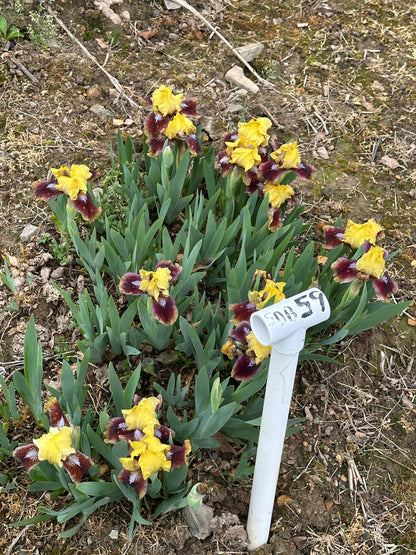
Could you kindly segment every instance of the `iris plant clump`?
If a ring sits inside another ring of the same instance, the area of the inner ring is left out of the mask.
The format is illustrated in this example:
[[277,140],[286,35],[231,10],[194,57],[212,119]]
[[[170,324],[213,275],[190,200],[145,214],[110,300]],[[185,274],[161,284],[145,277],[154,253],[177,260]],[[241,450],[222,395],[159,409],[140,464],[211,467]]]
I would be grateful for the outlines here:
[[[11,387],[1,383],[11,407],[1,413],[10,418],[19,414],[14,407],[16,389],[32,412],[38,425],[47,429],[30,443],[13,449],[4,434],[2,452],[15,455],[34,480],[33,489],[69,493],[74,502],[59,514],[43,507],[44,515],[57,516],[64,523],[78,516],[80,520],[66,535],[72,535],[92,512],[107,503],[128,501],[131,509],[130,538],[136,523],[145,524],[142,502],[144,497],[154,516],[192,503],[187,466],[207,448],[219,446],[215,436],[220,431],[241,447],[243,454],[234,476],[246,479],[251,475],[250,459],[255,452],[270,348],[259,343],[251,329],[250,316],[258,310],[313,287],[319,287],[331,304],[331,317],[324,323],[308,329],[301,357],[330,361],[324,350],[349,335],[359,333],[401,313],[409,303],[388,302],[399,289],[385,268],[393,257],[377,244],[385,235],[381,226],[371,220],[361,224],[349,220],[344,228],[340,219],[324,228],[324,240],[313,243],[311,223],[302,219],[303,206],[296,204],[295,179],[312,180],[314,168],[301,158],[296,140],[279,140],[271,133],[272,121],[263,117],[240,123],[224,136],[220,153],[204,143],[201,128],[196,125],[196,101],[163,85],[142,101],[152,109],[144,123],[145,138],[139,154],[131,138],[117,138],[117,156],[113,156],[112,183],[104,187],[102,195],[121,200],[116,208],[108,201],[103,211],[94,196],[91,182],[99,176],[86,165],[64,165],[51,170],[52,177],[34,183],[35,198],[49,202],[57,227],[72,243],[79,269],[87,274],[91,285],[74,300],[69,292],[57,287],[67,303],[82,337],[77,346],[84,356],[75,373],[64,361],[61,390],[54,390],[45,408],[48,419],[42,413],[42,355],[32,319],[25,340],[25,375],[16,370]],[[108,402],[98,415],[88,402],[86,381],[89,361],[109,360],[119,356],[132,371],[121,379],[109,361]],[[144,344],[159,352],[169,347],[178,356],[168,380],[162,382],[154,369],[154,391],[137,394],[142,375],[140,357]]]

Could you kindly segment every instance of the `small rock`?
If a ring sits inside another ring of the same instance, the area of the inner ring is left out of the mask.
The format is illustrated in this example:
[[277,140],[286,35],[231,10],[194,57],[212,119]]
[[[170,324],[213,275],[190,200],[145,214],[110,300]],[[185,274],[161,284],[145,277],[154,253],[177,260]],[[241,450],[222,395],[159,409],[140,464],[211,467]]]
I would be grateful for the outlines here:
[[179,36],[177,33],[171,32],[170,34],[169,32],[168,38],[172,40],[176,40],[180,37]]
[[126,20],[129,21],[130,19],[130,15],[129,11],[125,10],[121,12],[120,15],[121,18]]
[[54,303],[60,299],[61,299],[61,296],[59,292],[54,288],[52,284],[46,282],[42,289],[42,295],[46,303]]
[[95,84],[89,88],[86,93],[87,97],[91,99],[96,99],[101,97],[103,92],[101,88],[98,84]]
[[232,84],[236,85],[254,94],[258,93],[259,88],[256,84],[246,77],[243,70],[240,66],[234,65],[225,75],[225,79]]
[[119,536],[119,531],[117,529],[113,529],[109,534],[109,537],[114,540],[117,540]]
[[252,61],[260,55],[264,48],[264,45],[260,42],[253,42],[255,43],[250,43],[246,45],[236,48],[235,49],[238,53],[245,61],[250,62]]
[[124,120],[122,119],[113,119],[112,121],[112,125],[115,127],[120,127],[124,124]]
[[165,5],[168,10],[175,10],[180,8],[181,6],[175,2],[171,0],[164,0]]
[[230,103],[227,108],[229,113],[242,113],[244,109],[244,107],[242,104],[236,103]]
[[208,537],[212,532],[211,524],[213,517],[213,509],[202,503],[200,507],[195,511],[194,511],[188,506],[185,507],[183,513],[191,534],[198,539],[204,539]]
[[43,281],[46,282],[47,282],[51,273],[51,268],[47,266],[43,266],[40,271],[40,275]]
[[20,234],[20,241],[24,243],[29,242],[32,238],[34,236],[40,232],[40,228],[31,224],[27,224]]
[[95,113],[97,116],[106,121],[109,121],[114,119],[114,114],[103,106],[99,104],[96,104],[91,107],[91,111]]
[[21,289],[24,287],[25,283],[25,279],[24,277],[18,276],[19,277],[15,277],[13,281],[15,289]]
[[64,274],[65,270],[65,268],[61,266],[52,271],[50,277],[54,280],[62,278]]

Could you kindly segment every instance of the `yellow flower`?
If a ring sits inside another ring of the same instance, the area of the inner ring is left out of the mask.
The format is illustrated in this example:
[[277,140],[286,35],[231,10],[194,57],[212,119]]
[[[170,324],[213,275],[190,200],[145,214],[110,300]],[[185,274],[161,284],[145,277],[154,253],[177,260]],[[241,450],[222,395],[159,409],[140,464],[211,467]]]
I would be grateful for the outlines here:
[[299,154],[297,145],[297,141],[291,141],[293,142],[283,144],[283,145],[269,156],[278,162],[280,167],[286,169],[292,169],[297,167],[301,163],[301,159]]
[[182,93],[174,95],[171,88],[163,85],[156,89],[153,93],[151,98],[154,112],[159,113],[163,116],[171,115],[181,110],[181,104],[183,100],[183,95]]
[[265,346],[260,343],[256,338],[253,332],[250,332],[247,336],[247,340],[248,344],[246,353],[253,358],[255,358],[255,363],[258,364],[263,360],[269,356],[271,352],[271,346]]
[[146,434],[154,434],[154,427],[159,428],[160,426],[159,422],[156,416],[156,408],[159,403],[158,399],[154,397],[147,397],[149,398],[144,398],[136,405],[131,409],[122,411],[126,424],[127,430],[139,430]]
[[357,260],[356,267],[357,270],[370,276],[379,279],[384,274],[385,268],[384,250],[381,247],[373,246]]
[[264,194],[269,194],[269,203],[273,208],[278,209],[283,203],[294,195],[294,189],[289,185],[282,185],[278,184],[266,183],[263,190]]
[[247,123],[240,123],[238,126],[238,136],[240,140],[248,145],[249,144],[256,145],[257,147],[262,146],[266,146],[270,137],[267,133],[268,129],[272,126],[271,122],[268,118],[260,117],[255,120],[251,120]]
[[56,189],[62,192],[71,198],[71,200],[76,200],[80,194],[85,194],[87,191],[87,186],[88,180],[92,175],[88,167],[84,165],[72,165],[71,169],[65,166],[62,166],[57,169],[52,168],[51,170],[53,174],[57,179]]
[[372,220],[368,220],[365,224],[355,224],[352,220],[348,220],[346,228],[343,237],[343,241],[347,243],[354,249],[358,249],[364,242],[366,240],[373,244],[375,244],[377,236],[383,229],[381,226]]
[[72,446],[72,440],[71,435],[72,431],[70,427],[66,426],[59,428],[51,427],[48,433],[45,434],[38,439],[33,440],[34,444],[38,447],[38,457],[40,461],[46,460],[51,464],[55,463],[62,467],[62,461],[64,460],[70,455],[76,451]]
[[188,117],[181,114],[177,113],[174,117],[169,123],[164,133],[169,139],[173,139],[178,136],[186,136],[194,134],[196,132],[196,128],[192,122]]
[[169,297],[169,284],[171,280],[171,273],[169,269],[165,267],[161,267],[154,271],[139,270],[141,279],[140,286],[140,290],[152,297],[157,301],[159,301],[160,296],[165,297]]
[[171,462],[167,459],[166,454],[170,449],[170,445],[161,443],[159,439],[149,434],[139,441],[130,441],[130,445],[133,449],[129,458],[120,458],[123,468],[127,470],[132,471],[140,469],[144,480],[146,480],[154,473],[160,470],[169,471],[171,467]]
[[227,147],[227,153],[230,157],[230,163],[243,167],[245,171],[247,171],[256,165],[260,164],[261,158],[258,152],[258,149],[256,145],[245,145],[244,142],[239,139],[233,143],[226,143]]
[[233,342],[229,339],[228,339],[221,349],[221,352],[225,355],[231,360],[236,357],[236,348]]
[[260,309],[264,306],[265,303],[271,299],[276,303],[280,301],[285,298],[285,294],[283,293],[283,289],[286,284],[285,282],[277,282],[277,283],[270,279],[267,279],[264,289],[259,292],[264,300],[263,302],[259,304],[257,308]]

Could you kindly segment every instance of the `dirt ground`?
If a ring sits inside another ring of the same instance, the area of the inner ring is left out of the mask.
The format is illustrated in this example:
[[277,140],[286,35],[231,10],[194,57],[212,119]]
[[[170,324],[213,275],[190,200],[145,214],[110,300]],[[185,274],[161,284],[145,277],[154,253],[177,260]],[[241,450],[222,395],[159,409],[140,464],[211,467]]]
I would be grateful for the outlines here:
[[[77,264],[51,243],[59,238],[50,220],[47,204],[34,202],[31,183],[46,176],[49,168],[81,162],[99,169],[102,177],[110,167],[110,149],[120,128],[140,144],[145,110],[138,101],[163,83],[198,99],[198,112],[207,136],[218,145],[225,130],[235,126],[245,108],[245,119],[268,116],[280,141],[297,138],[303,158],[317,168],[311,183],[296,185],[316,225],[332,223],[340,213],[357,221],[372,218],[385,227],[385,246],[390,252],[399,249],[391,273],[400,286],[394,301],[414,299],[416,263],[416,6],[400,0],[296,0],[278,3],[267,0],[210,0],[191,4],[236,47],[260,40],[265,48],[252,64],[262,82],[246,68],[245,74],[260,86],[258,94],[245,94],[224,79],[225,72],[238,61],[233,52],[197,17],[184,9],[168,10],[163,2],[133,0],[111,5],[122,21],[114,25],[91,0],[57,0],[39,5],[37,0],[28,0],[16,24],[25,36],[11,44],[1,41],[0,78],[0,166],[1,252],[10,259],[13,276],[19,280],[19,310],[0,312],[0,365],[6,379],[22,364],[23,337],[30,314],[34,314],[43,347],[48,384],[56,380],[62,356],[73,355],[78,332],[71,327],[67,307],[51,285],[51,275],[63,263],[65,269],[55,279],[64,289],[77,289]],[[290,416],[307,418],[302,431],[288,438],[284,450],[269,543],[260,553],[305,554],[365,554],[416,553],[416,465],[415,308],[412,304],[403,316],[339,345],[338,364],[303,363],[298,371]],[[53,522],[12,529],[7,524],[34,515],[38,505],[58,506],[45,494],[27,494],[27,479],[21,473],[15,489],[0,494],[0,549],[1,553],[180,554],[247,553],[245,532],[251,483],[233,481],[230,472],[238,460],[238,453],[224,448],[208,452],[190,465],[192,476],[211,485],[207,499],[216,516],[212,535],[203,541],[192,538],[181,512],[160,517],[152,527],[136,527],[131,543],[127,537],[128,517],[122,503],[95,513],[71,541],[57,538],[63,527]],[[48,33],[48,44],[41,46],[31,32],[29,12],[39,10],[45,20],[47,4],[54,10],[46,29],[38,28],[38,37]],[[9,437],[26,443],[30,424],[23,422],[9,431]],[[20,243],[20,233],[29,222],[42,230],[28,243]],[[19,10],[16,1],[0,1],[0,11],[9,20]],[[8,306],[11,291],[1,285],[0,307]],[[97,381],[106,379],[106,365],[94,368]],[[9,460],[0,462],[14,477],[18,465]],[[161,357],[161,372],[169,370]]]

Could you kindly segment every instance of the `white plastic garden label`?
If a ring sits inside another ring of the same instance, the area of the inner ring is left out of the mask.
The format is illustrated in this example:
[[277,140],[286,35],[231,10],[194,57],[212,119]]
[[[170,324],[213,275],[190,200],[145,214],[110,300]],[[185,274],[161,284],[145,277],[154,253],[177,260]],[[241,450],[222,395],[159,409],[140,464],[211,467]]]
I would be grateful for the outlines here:
[[326,297],[318,288],[313,288],[251,314],[251,327],[254,334],[261,344],[272,347],[255,466],[247,527],[249,542],[249,550],[253,550],[267,543],[268,539],[282,453],[299,353],[303,349],[307,329],[328,319],[330,314],[330,306]]

